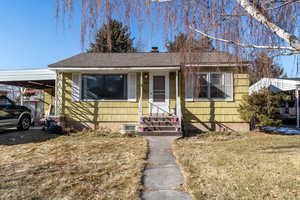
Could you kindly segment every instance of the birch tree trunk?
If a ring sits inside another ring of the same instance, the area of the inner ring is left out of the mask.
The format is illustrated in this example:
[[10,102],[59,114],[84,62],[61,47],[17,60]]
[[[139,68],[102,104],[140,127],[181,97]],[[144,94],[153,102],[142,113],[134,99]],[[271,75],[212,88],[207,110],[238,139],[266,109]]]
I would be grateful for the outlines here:
[[285,40],[293,49],[294,47],[294,51],[299,51],[300,53],[300,40],[294,35],[290,33],[289,33],[280,27],[270,20],[269,19],[264,13],[257,8],[255,8],[253,4],[248,0],[236,0],[245,10],[245,11],[255,19],[264,25],[281,38]]

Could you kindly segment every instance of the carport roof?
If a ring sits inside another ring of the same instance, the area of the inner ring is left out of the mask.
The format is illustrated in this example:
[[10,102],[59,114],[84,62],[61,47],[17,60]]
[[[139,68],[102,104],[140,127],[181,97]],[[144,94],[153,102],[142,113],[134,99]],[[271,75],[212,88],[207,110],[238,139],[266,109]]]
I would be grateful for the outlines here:
[[300,86],[300,79],[298,78],[289,78],[285,79],[281,78],[264,78],[254,84],[249,88],[249,93],[250,95],[253,93],[258,91],[262,89],[268,89],[275,92],[283,91],[287,91],[296,90],[296,88]]
[[55,85],[56,73],[47,69],[37,69],[31,70],[25,69],[27,70],[1,70],[0,73],[0,84],[10,85],[28,88],[39,89],[53,88]]

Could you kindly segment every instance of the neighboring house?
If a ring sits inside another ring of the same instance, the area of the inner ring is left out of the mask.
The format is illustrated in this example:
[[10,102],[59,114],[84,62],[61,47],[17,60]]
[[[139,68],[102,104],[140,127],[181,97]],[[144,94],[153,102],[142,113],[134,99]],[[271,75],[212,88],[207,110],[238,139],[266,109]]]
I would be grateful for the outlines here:
[[[210,130],[220,131],[225,130],[249,131],[249,124],[241,119],[237,110],[243,95],[248,95],[249,82],[247,68],[251,63],[238,57],[227,53],[215,51],[189,54],[165,53],[83,53],[53,64],[49,65],[49,70],[55,70],[57,74],[56,87],[56,114],[60,116],[65,127],[80,128],[108,127],[114,130],[120,130],[126,124],[138,124],[140,132],[181,132],[181,124],[188,131],[201,130],[205,131]],[[170,125],[174,127],[165,127]]]

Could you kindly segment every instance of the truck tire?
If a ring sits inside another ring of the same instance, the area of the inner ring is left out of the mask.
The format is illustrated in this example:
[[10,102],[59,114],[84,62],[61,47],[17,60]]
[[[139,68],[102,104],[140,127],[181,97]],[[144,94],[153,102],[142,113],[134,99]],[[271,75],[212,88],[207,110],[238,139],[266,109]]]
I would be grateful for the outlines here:
[[17,129],[20,130],[27,130],[29,129],[31,124],[31,120],[30,116],[26,115],[22,116],[18,124],[18,125]]

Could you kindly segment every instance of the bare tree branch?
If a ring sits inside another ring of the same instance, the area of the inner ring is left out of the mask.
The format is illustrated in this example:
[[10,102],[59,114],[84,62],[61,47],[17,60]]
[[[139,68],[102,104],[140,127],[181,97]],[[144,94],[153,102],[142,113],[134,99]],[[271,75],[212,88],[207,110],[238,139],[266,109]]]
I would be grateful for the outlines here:
[[[82,0],[81,9],[81,26],[82,45],[84,45],[85,34],[94,34],[94,29],[104,23],[108,16],[116,16],[123,20],[128,20],[128,24],[130,24],[131,17],[138,18],[137,22],[140,30],[142,30],[144,25],[144,19],[148,18],[152,22],[151,26],[156,28],[156,23],[164,25],[164,33],[166,37],[172,37],[172,33],[192,26],[201,29],[196,31],[213,39],[242,47],[272,50],[273,55],[275,50],[284,54],[295,54],[300,52],[300,38],[295,35],[299,32],[297,28],[300,24],[299,0],[199,0],[195,1],[179,0],[125,0],[121,1],[117,0]],[[74,0],[56,0],[60,3],[57,6],[58,11],[63,18],[66,17],[63,13],[75,12],[70,9],[76,6],[78,2]],[[221,44],[218,48],[226,51],[227,45]],[[214,36],[210,36],[200,30],[207,30]],[[222,34],[219,38],[215,38],[215,32]],[[282,40],[288,43],[286,45],[282,44]],[[224,38],[234,38],[233,41]],[[245,54],[251,53],[244,50]],[[224,35],[229,33],[231,37]],[[281,8],[273,11],[271,10],[277,8]],[[255,44],[265,44],[264,46]]]
[[283,52],[279,53],[275,55],[271,56],[272,58],[282,56],[289,56],[297,54],[300,54],[300,52]]
[[278,9],[288,5],[292,3],[300,3],[300,1],[298,0],[293,0],[285,2],[280,5],[274,7],[266,8],[266,10],[269,10]]
[[290,47],[278,46],[266,46],[250,44],[246,44],[238,42],[231,40],[224,39],[215,37],[201,31],[197,29],[195,29],[190,26],[190,28],[194,31],[214,40],[220,41],[223,42],[228,43],[239,46],[247,48],[251,48],[268,49],[284,50],[288,50],[297,53],[299,53],[300,51],[296,51],[295,48]]
[[293,49],[293,51],[300,51],[300,40],[294,35],[289,33],[285,30],[280,27],[270,20],[262,11],[257,8],[248,0],[236,0],[249,14],[251,16],[259,22],[264,25],[268,28],[278,36],[286,41]]

